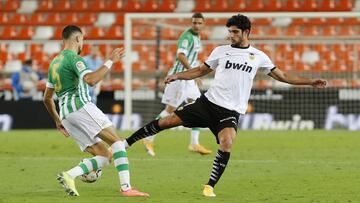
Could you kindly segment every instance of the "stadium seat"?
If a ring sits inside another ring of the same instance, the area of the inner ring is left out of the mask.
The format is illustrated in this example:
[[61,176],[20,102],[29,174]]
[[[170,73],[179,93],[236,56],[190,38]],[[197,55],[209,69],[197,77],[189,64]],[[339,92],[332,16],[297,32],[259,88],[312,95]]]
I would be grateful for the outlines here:
[[194,10],[192,11],[195,12],[205,12],[212,7],[211,0],[200,0],[196,1]]
[[60,25],[62,24],[62,20],[59,12],[51,12],[53,13],[49,13],[47,17],[46,25],[52,25],[52,26],[56,25]]
[[319,5],[318,6],[319,2],[318,0],[303,0],[303,1],[302,5],[300,9],[301,9],[301,11],[309,12],[313,11],[317,11],[318,10],[320,6]]
[[47,19],[45,15],[43,14],[45,13],[34,13],[30,16],[30,20],[25,24],[36,26],[43,25],[45,24]]
[[71,9],[70,4],[71,6],[70,1],[71,0],[62,0],[58,1],[55,1],[54,4],[54,8],[53,6],[52,11],[70,11]]
[[54,6],[53,1],[51,0],[41,0],[43,1],[39,1],[39,3],[37,11],[46,12],[48,12],[52,10]]
[[11,18],[9,19],[8,24],[13,25],[21,25],[25,24],[29,21],[28,16],[28,15],[23,14],[13,13]]
[[[123,11],[123,12],[125,11],[130,12],[130,10],[127,10],[125,3],[125,1],[111,0],[107,0],[109,1],[105,1],[105,8],[103,9],[104,11],[115,12],[119,12]],[[127,1],[128,5],[130,3],[128,2],[133,2],[131,1]]]
[[89,1],[87,0],[77,0],[75,1],[70,1],[70,10],[73,12],[80,12],[87,11],[89,8]]
[[299,11],[301,6],[299,1],[295,1],[289,0],[291,1],[286,1],[285,5],[284,3],[282,9],[284,11]]
[[[238,12],[243,10],[246,9],[246,4],[245,0],[233,0],[232,3],[229,8],[228,11],[233,12]],[[219,1],[221,0],[217,0]]]
[[211,6],[205,11],[210,12],[217,12],[223,10],[225,10],[223,11],[229,10],[230,6],[230,2],[229,1],[215,0]]
[[280,0],[268,0],[266,4],[264,6],[263,10],[266,11],[280,11],[282,7],[282,1]]
[[335,2],[335,9],[333,10],[338,11],[351,11],[354,5],[354,0],[339,0]]
[[264,10],[264,1],[262,0],[252,0],[250,1],[246,1],[246,5],[244,9],[246,11],[253,12],[260,11]]
[[5,26],[3,29],[1,36],[0,34],[0,39],[4,39],[11,40],[15,39],[18,33],[17,28],[14,26]]
[[111,26],[107,31],[105,35],[104,37],[103,35],[103,39],[110,39],[117,40],[122,39],[124,38],[123,31],[123,27],[119,26]]
[[34,34],[35,32],[34,27],[30,26],[23,26],[20,31],[18,35],[17,34],[17,39],[24,40],[30,40]]
[[105,10],[106,7],[105,0],[97,0],[95,1],[90,1],[89,4],[90,2],[89,8],[88,10],[92,12],[106,11]]
[[323,28],[322,35],[326,37],[335,36],[337,35],[337,31],[336,28],[338,27],[331,25],[329,26],[324,26]]
[[[346,25],[354,25],[358,26],[360,23],[360,17],[351,17],[349,18],[344,18],[343,20],[343,24]],[[339,24],[340,26],[340,23]]]
[[[336,26],[338,25],[347,24],[345,21],[345,19],[351,19],[351,18],[327,18],[325,24],[328,25],[336,25]],[[352,20],[353,19],[355,18],[352,18]]]
[[310,18],[307,22],[307,24],[314,26],[321,26],[326,25],[326,19],[324,18]]
[[116,20],[115,18],[116,18],[114,13],[110,13],[106,12],[108,13],[99,13],[98,16],[97,21],[93,24],[97,27],[108,27],[112,25]]
[[292,26],[288,27],[285,31],[285,35],[289,37],[295,37],[300,36],[301,33],[300,28],[299,26]]
[[[9,1],[5,1],[5,3],[2,8],[2,11],[5,12],[13,12],[17,10],[20,6],[20,1],[18,0],[7,0]],[[0,3],[2,3],[1,1]]]
[[305,26],[302,35],[303,33],[303,36],[309,37],[313,36],[317,36],[319,35],[319,31],[317,26]]
[[115,22],[116,25],[124,25],[124,15],[121,13],[117,13],[116,19]]
[[354,26],[339,26],[339,31],[338,35],[341,36],[351,36],[355,35]]
[[163,0],[161,5],[159,6],[158,11],[161,12],[173,12],[175,10],[176,6],[176,0]]
[[79,24],[82,25],[93,25],[95,22],[97,18],[96,19],[97,14],[96,13],[88,12],[84,12],[86,13],[81,13],[80,17],[79,18]]
[[142,7],[141,11],[144,12],[157,12],[160,6],[159,3],[161,3],[157,0],[148,0],[143,2],[143,5],[140,4],[140,2],[138,2],[141,6]]
[[43,52],[49,55],[53,55],[59,53],[61,50],[61,46],[59,42],[55,42],[49,41],[47,42],[45,42],[43,48]]

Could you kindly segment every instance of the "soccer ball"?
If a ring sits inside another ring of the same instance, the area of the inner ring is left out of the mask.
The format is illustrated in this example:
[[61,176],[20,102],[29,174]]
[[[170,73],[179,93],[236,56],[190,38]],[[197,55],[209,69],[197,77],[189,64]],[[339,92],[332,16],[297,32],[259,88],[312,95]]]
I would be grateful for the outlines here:
[[89,183],[93,183],[98,180],[101,176],[102,175],[102,171],[100,167],[99,169],[91,171],[89,173],[81,175],[80,177],[79,175],[80,180],[82,180],[84,182]]
[[84,182],[88,183],[92,183],[96,181],[100,178],[102,174],[102,170],[100,169],[95,170],[97,171],[90,171],[89,173],[81,175],[79,178]]

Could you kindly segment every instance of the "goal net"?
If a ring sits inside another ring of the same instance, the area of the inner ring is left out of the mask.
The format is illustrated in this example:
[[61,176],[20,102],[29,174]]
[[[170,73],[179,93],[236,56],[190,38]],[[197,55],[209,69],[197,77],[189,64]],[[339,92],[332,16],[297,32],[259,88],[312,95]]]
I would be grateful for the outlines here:
[[[276,81],[268,76],[259,74],[255,78],[247,114],[239,124],[239,128],[246,129],[269,130],[293,130],[328,129],[343,128],[351,130],[356,130],[360,128],[360,83],[359,76],[360,30],[358,26],[360,22],[360,12],[345,12],[289,13],[282,13],[244,13],[252,20],[252,29],[250,35],[250,41],[251,45],[265,52],[277,67],[292,74],[313,78],[325,78],[328,82],[328,88],[319,90],[308,87],[295,87]],[[191,26],[191,13],[164,13],[160,14],[146,13],[133,13],[125,15],[125,38],[124,42],[126,51],[124,79],[125,89],[123,97],[125,101],[125,118],[129,118],[132,113],[140,114],[143,122],[147,122],[155,118],[165,106],[161,104],[161,98],[164,87],[163,80],[176,59],[176,44],[181,33]],[[201,64],[216,46],[230,43],[226,40],[228,32],[225,26],[226,20],[234,14],[230,13],[204,13],[205,21],[205,28],[201,34],[202,50],[198,59]],[[213,78],[213,74],[203,77],[204,85],[200,88],[203,92],[207,90]],[[125,128],[130,128],[130,119],[126,119]]]

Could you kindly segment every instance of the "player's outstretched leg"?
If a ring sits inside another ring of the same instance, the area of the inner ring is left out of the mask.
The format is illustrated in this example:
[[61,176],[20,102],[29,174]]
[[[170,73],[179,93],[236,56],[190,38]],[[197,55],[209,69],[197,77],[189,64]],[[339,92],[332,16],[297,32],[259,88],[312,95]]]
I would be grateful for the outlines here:
[[188,147],[189,151],[198,153],[202,155],[206,155],[211,153],[212,151],[207,149],[203,146],[199,144],[199,139],[200,129],[198,128],[192,128],[191,131],[191,142],[189,146]]
[[152,121],[141,128],[131,135],[130,137],[126,138],[126,143],[129,147],[130,146],[137,141],[138,141],[146,137],[148,137],[156,134],[162,130],[159,126],[159,120],[154,120]]
[[108,157],[100,156],[95,156],[89,159],[84,159],[80,164],[65,172],[58,174],[57,179],[59,182],[64,188],[66,193],[71,196],[79,196],[79,194],[76,188],[75,183],[75,178],[79,176],[90,172],[91,171],[96,170],[105,166],[109,165],[109,161]]

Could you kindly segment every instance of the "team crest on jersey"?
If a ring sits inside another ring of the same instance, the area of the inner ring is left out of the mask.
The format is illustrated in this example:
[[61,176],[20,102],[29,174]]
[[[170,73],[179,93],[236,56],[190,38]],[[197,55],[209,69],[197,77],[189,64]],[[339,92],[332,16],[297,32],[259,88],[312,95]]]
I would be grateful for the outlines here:
[[249,56],[250,59],[253,60],[255,59],[255,57],[254,53],[250,53]]
[[78,61],[76,64],[76,66],[79,72],[83,71],[86,67],[84,63],[82,61]]

